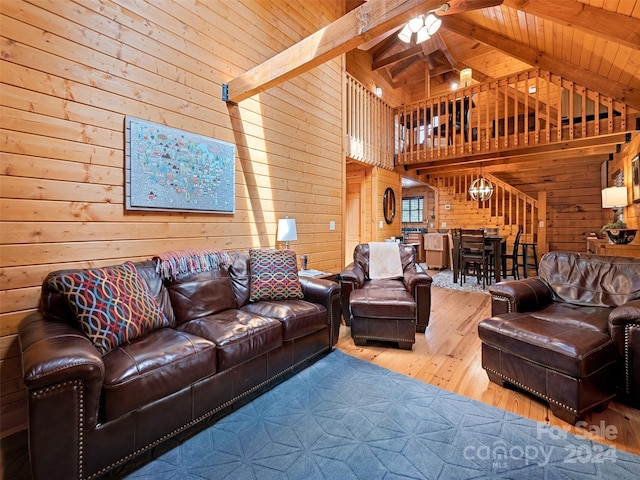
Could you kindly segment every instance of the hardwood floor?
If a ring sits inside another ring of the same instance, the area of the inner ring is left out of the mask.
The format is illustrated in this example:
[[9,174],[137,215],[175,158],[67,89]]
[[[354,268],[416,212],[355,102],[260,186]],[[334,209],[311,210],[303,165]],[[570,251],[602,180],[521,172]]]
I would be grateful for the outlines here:
[[481,366],[481,343],[478,337],[477,323],[490,315],[490,295],[463,292],[440,288],[432,288],[432,306],[430,323],[425,334],[418,334],[412,351],[401,350],[388,343],[370,341],[365,347],[355,346],[350,334],[350,328],[342,325],[337,347],[344,353],[474,399],[575,434],[589,437],[595,440],[635,454],[640,454],[640,411],[618,402],[611,402],[605,411],[592,413],[585,418],[586,425],[579,429],[555,417],[545,403],[524,392],[502,387],[490,382]]

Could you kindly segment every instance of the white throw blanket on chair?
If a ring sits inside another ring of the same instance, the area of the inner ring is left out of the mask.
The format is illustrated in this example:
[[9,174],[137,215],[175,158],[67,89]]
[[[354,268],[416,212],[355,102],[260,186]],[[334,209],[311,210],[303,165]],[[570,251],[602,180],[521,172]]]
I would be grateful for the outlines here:
[[388,279],[402,277],[403,273],[398,243],[393,242],[369,242],[369,278],[373,280],[376,279]]

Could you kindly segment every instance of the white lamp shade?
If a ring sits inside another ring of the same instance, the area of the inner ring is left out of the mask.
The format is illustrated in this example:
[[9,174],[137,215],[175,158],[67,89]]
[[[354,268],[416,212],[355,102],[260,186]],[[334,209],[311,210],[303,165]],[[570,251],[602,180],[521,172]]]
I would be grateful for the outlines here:
[[417,32],[423,27],[424,23],[423,18],[421,15],[410,20],[407,24],[411,32],[415,33],[416,32]]
[[470,68],[465,68],[460,71],[460,83],[461,83],[465,85],[472,80],[472,69]]
[[438,30],[442,24],[442,20],[438,17],[430,13],[425,20],[424,24],[428,31],[429,35],[433,36]]
[[627,188],[623,186],[621,187],[612,187],[606,188],[602,190],[602,208],[615,208],[628,205],[627,194]]
[[421,43],[427,40],[431,37],[426,26],[420,29],[417,33],[416,43]]
[[278,224],[277,237],[277,241],[285,241],[285,242],[297,240],[297,234],[296,223],[295,219],[287,218],[279,219]]
[[410,43],[411,39],[412,32],[411,31],[408,24],[406,24],[398,36],[400,40],[404,42],[405,43]]

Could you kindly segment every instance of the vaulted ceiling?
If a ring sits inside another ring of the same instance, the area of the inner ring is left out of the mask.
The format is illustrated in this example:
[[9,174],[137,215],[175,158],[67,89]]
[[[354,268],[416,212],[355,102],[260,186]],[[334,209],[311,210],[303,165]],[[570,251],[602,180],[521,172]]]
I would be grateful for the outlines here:
[[[451,83],[458,80],[460,70],[468,66],[472,69],[474,82],[484,82],[533,67],[540,67],[622,101],[640,111],[640,0],[454,0],[449,0],[447,11],[435,13],[443,20],[441,29],[430,39],[420,44],[415,44],[415,34],[408,45],[397,38],[403,24],[388,30],[357,47],[372,54],[372,70],[379,72],[394,88],[404,88],[412,99],[424,98],[426,92],[435,95],[451,90]],[[361,0],[347,0],[347,9],[353,9],[365,3]],[[415,14],[427,13],[418,6],[414,10]]]

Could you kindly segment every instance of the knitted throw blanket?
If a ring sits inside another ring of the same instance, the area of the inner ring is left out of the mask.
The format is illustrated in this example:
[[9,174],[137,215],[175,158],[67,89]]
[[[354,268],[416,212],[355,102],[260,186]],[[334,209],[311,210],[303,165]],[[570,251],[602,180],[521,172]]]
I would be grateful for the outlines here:
[[165,252],[154,257],[154,261],[156,261],[156,270],[164,280],[176,279],[183,275],[204,272],[222,268],[228,268],[231,264],[231,258],[227,253],[220,250],[212,249],[188,249]]

